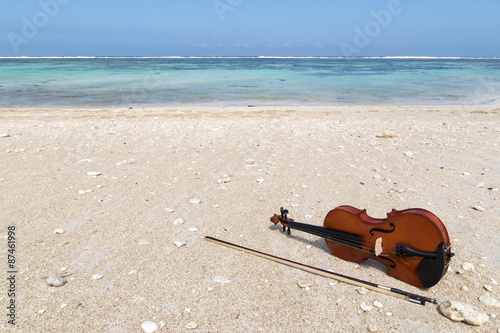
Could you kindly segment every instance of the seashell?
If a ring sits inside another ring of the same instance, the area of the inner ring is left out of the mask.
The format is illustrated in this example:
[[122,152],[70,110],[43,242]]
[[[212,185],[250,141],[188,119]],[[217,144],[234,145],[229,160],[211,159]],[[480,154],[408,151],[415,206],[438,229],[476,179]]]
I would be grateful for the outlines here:
[[486,209],[478,205],[472,205],[471,208],[477,211],[484,212],[485,210]]
[[314,285],[314,282],[308,279],[300,279],[302,280],[298,280],[298,282],[297,282],[300,288],[304,288],[311,287]]
[[89,172],[87,172],[87,175],[90,176],[98,176],[102,174],[101,172],[93,171]]
[[190,203],[195,204],[199,204],[201,201],[201,199],[197,198],[193,198],[189,200]]
[[159,329],[159,325],[155,322],[151,321],[146,321],[141,325],[141,329],[142,329],[144,333],[151,333],[155,332]]
[[357,287],[355,288],[359,294],[364,295],[368,293],[368,289],[367,289],[363,287]]
[[215,282],[225,283],[229,283],[232,281],[224,277],[220,276],[215,276],[214,279]]
[[198,325],[196,322],[192,321],[188,323],[185,327],[188,329],[195,329],[199,326]]
[[394,136],[394,134],[393,133],[389,131],[385,131],[385,132],[376,135],[377,138],[393,138]]
[[465,271],[474,270],[474,265],[471,263],[465,263],[461,265],[463,266],[462,267]]
[[46,282],[49,286],[58,287],[65,285],[67,282],[68,281],[64,278],[60,276],[50,276],[46,278]]
[[480,295],[479,300],[480,302],[486,305],[495,307],[500,308],[500,301],[493,297],[489,295],[486,294],[481,296]]
[[373,308],[372,307],[368,305],[364,302],[363,302],[359,305],[361,309],[365,312],[369,311]]
[[228,183],[231,182],[231,178],[230,177],[225,175],[225,176],[217,181],[220,184],[224,183]]
[[177,225],[178,224],[183,224],[184,222],[185,221],[181,218],[177,218],[173,223]]

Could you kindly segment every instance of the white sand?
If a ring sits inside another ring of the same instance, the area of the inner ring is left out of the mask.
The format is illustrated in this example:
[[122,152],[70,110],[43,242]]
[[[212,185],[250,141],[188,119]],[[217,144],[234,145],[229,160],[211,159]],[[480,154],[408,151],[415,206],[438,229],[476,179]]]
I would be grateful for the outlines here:
[[[208,108],[204,107],[92,110],[0,110],[0,132],[11,136],[0,138],[0,213],[3,236],[9,224],[17,226],[17,331],[22,332],[139,332],[144,321],[166,322],[159,332],[184,332],[188,323],[196,322],[198,332],[367,332],[374,324],[380,332],[495,332],[500,326],[498,308],[483,305],[477,298],[486,293],[500,300],[499,286],[490,279],[500,282],[499,202],[500,192],[500,109],[470,107],[369,107]],[[284,205],[294,220],[321,226],[328,211],[340,205],[349,205],[366,210],[371,217],[384,217],[391,209],[424,208],[436,214],[446,225],[456,255],[446,276],[430,290],[419,290],[385,274],[377,265],[345,262],[331,255],[319,237],[292,230],[291,238],[268,221]],[[306,264],[437,299],[467,302],[490,315],[490,321],[479,327],[453,322],[440,315],[435,305],[421,306],[371,291],[363,296],[352,286],[204,241],[204,234]],[[67,267],[68,283],[60,288],[48,287],[41,277],[64,274],[60,268]],[[472,263],[475,269],[456,274],[463,263]],[[298,286],[299,279],[314,282],[308,291]],[[4,310],[8,300],[6,290],[2,290],[0,302]],[[9,327],[5,314],[0,324],[2,330]],[[373,308],[366,313],[360,307],[362,301]],[[394,138],[377,138],[383,132],[391,132]],[[485,208],[482,213],[471,208],[472,204]],[[6,239],[0,249],[6,259]],[[383,308],[373,307],[374,300],[383,303]],[[215,282],[216,277],[227,279],[229,283]],[[101,172],[100,176],[89,176],[87,172]],[[102,274],[102,279],[92,279],[93,274]],[[195,197],[202,202],[189,203]],[[172,223],[180,217],[184,223]],[[64,233],[53,233],[59,227]],[[176,241],[187,243],[176,247]]]

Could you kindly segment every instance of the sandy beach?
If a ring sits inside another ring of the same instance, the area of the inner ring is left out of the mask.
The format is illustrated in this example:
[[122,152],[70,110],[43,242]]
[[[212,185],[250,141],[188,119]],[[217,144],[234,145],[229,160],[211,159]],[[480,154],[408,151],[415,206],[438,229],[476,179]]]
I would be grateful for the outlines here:
[[[16,327],[11,326],[3,314],[0,329],[22,332],[142,332],[141,324],[149,320],[159,324],[161,332],[500,332],[500,308],[479,301],[484,294],[500,300],[500,223],[500,108],[494,106],[441,106],[223,107],[174,107],[98,109],[5,109],[0,111],[0,201],[3,271],[7,272],[8,227],[16,227]],[[293,220],[320,226],[329,210],[345,204],[366,210],[371,217],[383,218],[393,209],[422,208],[433,212],[446,225],[455,255],[445,276],[435,287],[423,291],[387,275],[381,265],[371,262],[361,265],[335,258],[320,237],[293,230],[290,237],[268,220],[284,206]],[[356,287],[205,241],[203,236],[210,236],[277,256],[368,281],[444,301],[455,300],[468,303],[490,317],[481,327],[451,321],[440,314],[434,304],[422,306],[373,291],[361,292]],[[43,277],[62,275],[69,281],[61,287],[49,287]],[[5,280],[0,300],[4,314],[10,298],[6,293],[9,286]]]

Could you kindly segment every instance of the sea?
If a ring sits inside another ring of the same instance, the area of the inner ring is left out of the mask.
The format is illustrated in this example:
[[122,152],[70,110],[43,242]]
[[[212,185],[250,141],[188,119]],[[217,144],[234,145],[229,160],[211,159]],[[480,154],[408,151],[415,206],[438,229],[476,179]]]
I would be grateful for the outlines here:
[[0,108],[66,107],[77,108],[150,106],[262,106],[303,105],[312,106],[335,105],[495,105],[500,103],[500,58],[370,57],[355,58],[335,57],[260,57],[86,57],[0,58]]

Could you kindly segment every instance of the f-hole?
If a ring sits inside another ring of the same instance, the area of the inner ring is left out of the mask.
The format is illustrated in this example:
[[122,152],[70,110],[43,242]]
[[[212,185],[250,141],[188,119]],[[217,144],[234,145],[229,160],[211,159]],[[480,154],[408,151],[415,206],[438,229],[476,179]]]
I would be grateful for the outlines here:
[[392,259],[382,256],[376,256],[375,252],[372,248],[372,250],[370,250],[370,253],[380,259],[386,260],[390,262],[391,262],[390,267],[394,269],[395,267],[396,269],[396,264]]
[[390,223],[389,226],[393,228],[391,230],[387,230],[379,228],[374,228],[370,230],[370,235],[374,236],[374,232],[388,233],[392,233],[395,229],[395,225],[392,223]]

